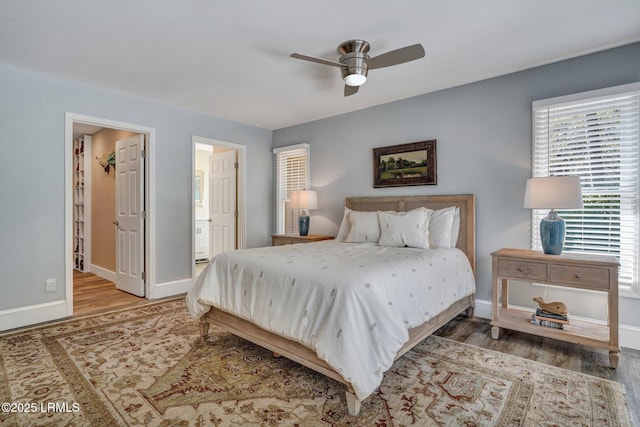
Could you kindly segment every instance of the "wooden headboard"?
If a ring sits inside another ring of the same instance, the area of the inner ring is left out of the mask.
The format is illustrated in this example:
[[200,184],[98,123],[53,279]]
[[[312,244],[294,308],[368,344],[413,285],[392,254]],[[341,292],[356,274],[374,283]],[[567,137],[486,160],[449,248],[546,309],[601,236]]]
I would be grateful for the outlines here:
[[403,212],[422,207],[436,210],[452,206],[456,206],[460,208],[460,230],[456,247],[462,250],[467,256],[475,273],[475,196],[472,194],[463,194],[461,195],[404,196],[384,197],[356,197],[346,198],[346,207],[358,211],[394,211]]

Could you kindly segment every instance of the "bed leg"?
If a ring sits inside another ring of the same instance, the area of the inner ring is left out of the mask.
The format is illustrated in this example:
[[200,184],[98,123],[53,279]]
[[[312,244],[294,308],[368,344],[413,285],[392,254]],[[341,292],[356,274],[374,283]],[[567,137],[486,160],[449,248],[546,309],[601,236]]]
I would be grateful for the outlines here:
[[474,311],[475,307],[473,306],[471,306],[466,309],[466,317],[470,319],[473,319],[474,315]]
[[351,416],[356,416],[359,414],[361,406],[361,402],[355,395],[350,386],[345,393],[348,411]]
[[201,340],[206,342],[208,336],[209,324],[206,320],[202,319],[200,319],[199,325]]

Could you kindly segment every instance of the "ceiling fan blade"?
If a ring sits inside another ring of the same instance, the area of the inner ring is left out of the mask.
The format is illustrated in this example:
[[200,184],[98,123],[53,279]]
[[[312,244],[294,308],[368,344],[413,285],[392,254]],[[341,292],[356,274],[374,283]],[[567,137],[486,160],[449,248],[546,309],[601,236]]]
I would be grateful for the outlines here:
[[345,85],[344,91],[344,95],[345,97],[353,95],[357,93],[359,88],[359,86],[353,86]]
[[385,53],[371,58],[367,61],[369,70],[376,69],[400,64],[422,58],[425,56],[425,51],[421,44],[413,45],[390,51]]
[[321,58],[313,57],[296,53],[291,53],[290,57],[307,61],[312,62],[319,63],[325,65],[333,66],[337,67],[341,67],[345,66],[344,64],[337,62]]

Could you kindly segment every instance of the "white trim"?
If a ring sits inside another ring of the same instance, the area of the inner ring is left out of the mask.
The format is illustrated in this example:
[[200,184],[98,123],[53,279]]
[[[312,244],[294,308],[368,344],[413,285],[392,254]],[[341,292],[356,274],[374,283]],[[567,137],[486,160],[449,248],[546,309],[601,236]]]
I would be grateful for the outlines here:
[[640,327],[629,325],[622,324],[619,328],[619,333],[620,343],[621,347],[632,348],[630,349],[640,350]]
[[66,307],[67,303],[64,299],[50,302],[0,311],[0,331],[3,331],[50,321],[60,319],[68,316]]
[[565,103],[566,102],[572,102],[589,98],[596,98],[620,93],[631,92],[640,90],[640,82],[636,82],[628,84],[605,88],[568,95],[534,101],[532,104],[533,108]]
[[90,267],[89,271],[94,274],[104,279],[115,283],[117,275],[116,272],[98,266],[94,264],[91,264]]
[[246,190],[246,145],[193,135],[192,138],[192,158],[191,200],[192,212],[191,216],[192,242],[191,248],[192,254],[192,278],[195,278],[195,215],[193,211],[195,208],[195,190],[194,186],[195,166],[195,150],[196,144],[202,144],[227,148],[235,150],[237,153],[238,168],[237,173],[237,200],[238,216],[236,221],[237,233],[237,240],[236,244],[238,249],[244,249],[246,246],[246,223],[247,219],[246,214],[247,199]]
[[178,295],[185,294],[190,291],[194,284],[194,280],[189,278],[190,279],[185,279],[162,283],[155,284],[154,289],[154,299],[169,297]]
[[633,289],[629,287],[624,287],[619,289],[619,296],[622,298],[637,299],[635,300],[640,299],[640,295]]
[[73,274],[72,251],[72,218],[73,210],[72,177],[73,172],[71,159],[73,143],[73,123],[81,123],[145,134],[147,138],[146,145],[145,190],[145,209],[147,214],[145,240],[145,270],[146,274],[145,287],[146,298],[151,299],[157,298],[154,293],[156,277],[156,221],[155,217],[156,197],[156,181],[155,177],[156,165],[156,135],[155,128],[107,119],[66,112],[65,117],[65,156],[64,160],[65,168],[65,218],[64,222],[65,274],[65,288],[66,316],[73,316]]
[[487,319],[492,319],[492,302],[484,300],[476,299],[475,302],[474,316],[477,317]]
[[298,144],[290,145],[281,147],[273,148],[273,153],[276,154],[280,153],[280,152],[293,150],[302,149],[310,150],[310,144],[306,143],[300,143]]
[[[640,350],[640,327],[623,324],[619,324],[619,334],[620,346],[637,350]],[[475,299],[475,307],[474,316],[491,320],[492,318],[492,305],[491,301]],[[581,317],[576,317],[576,319],[585,320],[596,323],[604,323],[602,320],[592,319]],[[534,311],[532,308],[528,307],[512,306],[513,307]]]

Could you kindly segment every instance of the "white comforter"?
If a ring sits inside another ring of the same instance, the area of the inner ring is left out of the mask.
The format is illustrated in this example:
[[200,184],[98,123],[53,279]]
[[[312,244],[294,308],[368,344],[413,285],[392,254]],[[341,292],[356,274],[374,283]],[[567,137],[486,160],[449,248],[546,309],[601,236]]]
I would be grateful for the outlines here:
[[197,320],[213,306],[250,321],[262,328],[294,340],[316,351],[319,358],[325,361],[351,383],[358,399],[363,400],[379,386],[384,372],[390,368],[398,351],[408,339],[408,329],[420,325],[447,308],[455,301],[474,292],[475,284],[470,264],[463,252],[457,249],[420,249],[381,247],[370,244],[353,244],[334,241],[241,250],[219,254],[209,264],[187,296],[187,302],[193,317]]

